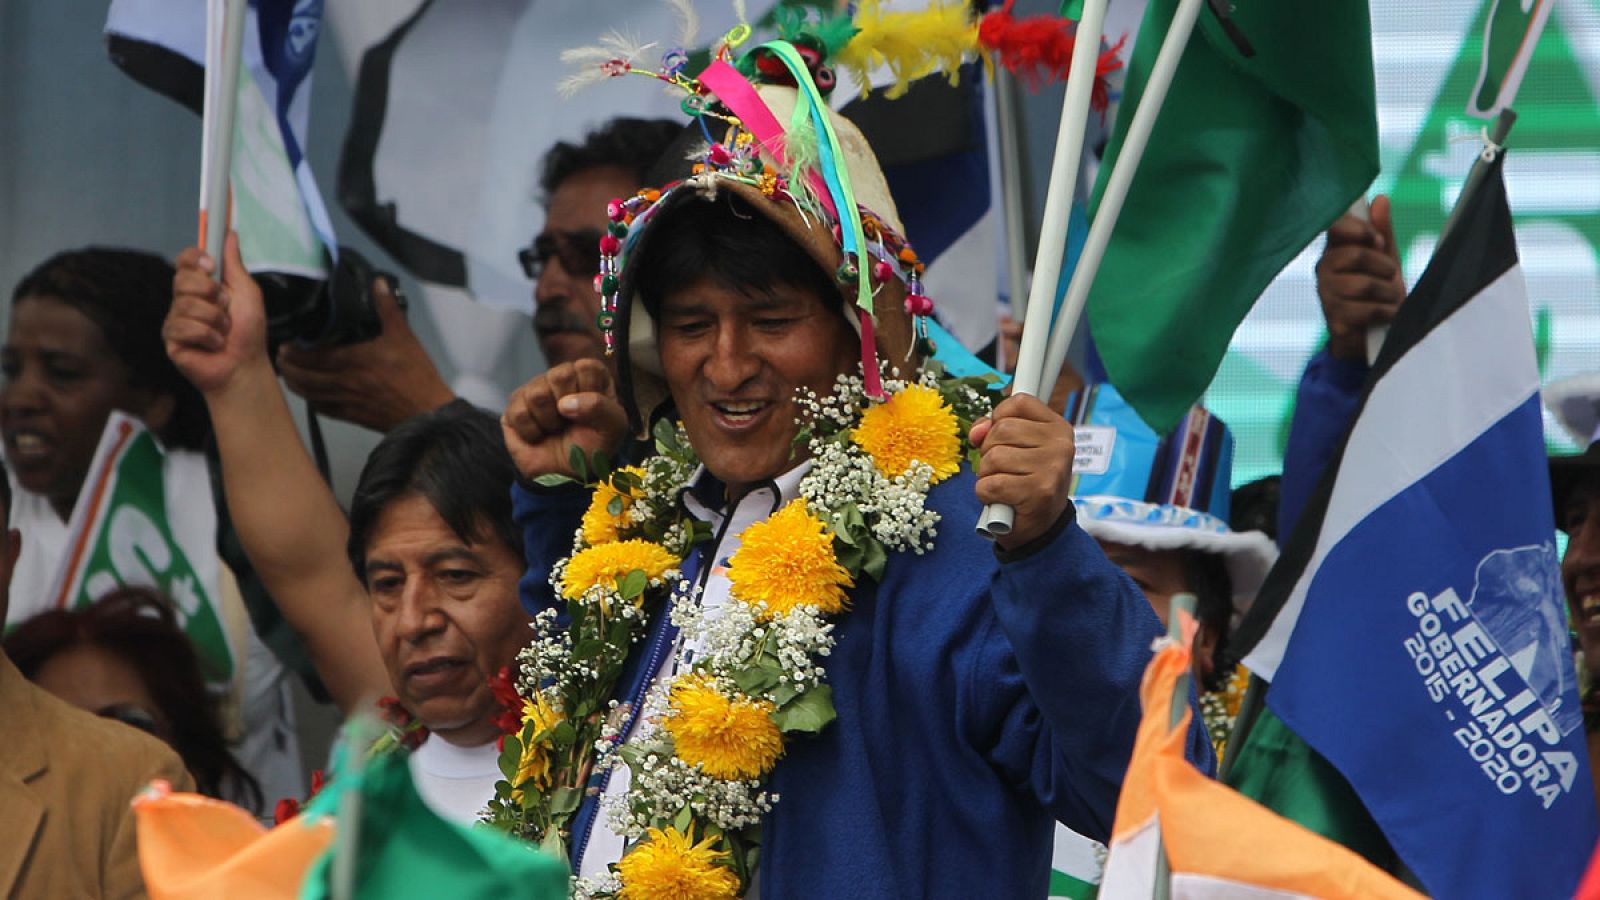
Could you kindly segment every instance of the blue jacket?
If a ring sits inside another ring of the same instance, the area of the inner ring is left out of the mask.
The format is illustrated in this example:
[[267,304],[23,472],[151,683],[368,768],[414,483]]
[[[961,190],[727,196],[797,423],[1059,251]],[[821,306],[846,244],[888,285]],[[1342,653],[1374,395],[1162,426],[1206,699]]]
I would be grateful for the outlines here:
[[1308,361],[1299,385],[1285,452],[1279,500],[1278,523],[1280,544],[1287,540],[1328,465],[1337,451],[1339,443],[1355,415],[1369,368],[1365,362],[1335,359],[1324,347]]
[[[1006,560],[972,530],[979,513],[971,472],[966,469],[933,489],[928,504],[941,515],[936,553],[891,555],[881,584],[862,579],[835,628],[836,646],[826,665],[839,719],[816,738],[791,740],[768,782],[781,799],[764,823],[759,882],[761,897],[1045,897],[1049,877],[1053,819],[1103,842],[1108,836],[1140,715],[1139,684],[1162,626],[1141,593],[1069,516],[1023,553]],[[523,603],[533,612],[554,601],[546,580],[551,563],[566,553],[587,496],[577,493],[535,493],[516,487],[513,502],[531,566],[522,584]],[[1189,756],[1209,772],[1213,756],[1202,726],[1194,725],[1189,736]],[[634,664],[622,675],[619,697],[630,699],[648,682],[647,665]],[[649,656],[668,639],[663,615],[634,656]],[[575,823],[575,846],[594,815],[592,798]]]

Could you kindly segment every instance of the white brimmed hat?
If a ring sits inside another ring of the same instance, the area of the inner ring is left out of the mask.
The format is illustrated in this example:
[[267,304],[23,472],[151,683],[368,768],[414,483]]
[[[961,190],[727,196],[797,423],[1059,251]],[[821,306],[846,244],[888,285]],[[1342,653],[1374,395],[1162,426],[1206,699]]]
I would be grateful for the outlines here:
[[1223,556],[1232,582],[1235,615],[1241,614],[1254,599],[1279,552],[1272,538],[1260,531],[1235,532],[1227,524],[1234,439],[1223,422],[1200,406],[1194,407],[1165,438],[1151,429],[1110,385],[1090,385],[1074,394],[1067,405],[1067,418],[1075,425],[1077,446],[1072,491],[1079,526],[1096,539],[1159,550],[1190,549]]

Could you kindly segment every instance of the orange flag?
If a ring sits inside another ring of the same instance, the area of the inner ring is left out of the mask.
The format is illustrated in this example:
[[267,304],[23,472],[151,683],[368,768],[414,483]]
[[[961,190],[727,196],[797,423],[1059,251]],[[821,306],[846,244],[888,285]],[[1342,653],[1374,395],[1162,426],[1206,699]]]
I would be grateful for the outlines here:
[[1187,710],[1177,727],[1169,727],[1175,684],[1191,667],[1189,644],[1173,642],[1159,651],[1146,672],[1141,689],[1144,714],[1116,814],[1109,856],[1099,894],[1100,900],[1150,899],[1157,879],[1157,861],[1163,850],[1169,860],[1171,895],[1174,900],[1231,897],[1247,891],[1253,897],[1383,898],[1422,900],[1420,895],[1350,850],[1268,810],[1201,773],[1184,758],[1184,742],[1191,714]]
[[234,900],[293,900],[299,896],[301,883],[314,860],[333,842],[333,819],[298,816],[268,831],[240,807],[196,794],[172,792],[166,782],[157,782],[134,802],[139,860],[150,900],[209,900],[224,897]]

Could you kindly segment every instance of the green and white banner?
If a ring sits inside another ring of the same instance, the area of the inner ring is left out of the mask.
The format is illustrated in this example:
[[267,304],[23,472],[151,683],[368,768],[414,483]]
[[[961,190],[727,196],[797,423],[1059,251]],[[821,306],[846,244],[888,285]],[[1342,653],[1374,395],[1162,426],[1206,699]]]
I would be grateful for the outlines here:
[[215,515],[203,458],[195,454],[167,454],[138,420],[118,412],[112,412],[68,525],[68,541],[50,592],[52,609],[85,606],[123,586],[156,587],[171,599],[174,610],[198,652],[207,681],[218,685],[230,682],[236,666],[217,603],[220,568],[215,548]]

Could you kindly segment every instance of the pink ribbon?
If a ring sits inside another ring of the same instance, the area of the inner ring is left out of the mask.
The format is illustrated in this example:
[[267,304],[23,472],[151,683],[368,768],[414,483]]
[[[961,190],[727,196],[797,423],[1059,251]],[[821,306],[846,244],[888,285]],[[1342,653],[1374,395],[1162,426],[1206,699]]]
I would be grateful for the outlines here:
[[[717,97],[743,124],[780,167],[788,167],[784,150],[786,131],[762,99],[754,86],[730,64],[723,60],[714,60],[699,77],[699,81],[713,92]],[[815,194],[835,221],[839,216],[825,181],[814,169],[806,173]]]
[[[786,131],[749,80],[724,60],[715,60],[697,77],[739,120],[780,167],[788,167],[784,150]],[[882,399],[884,395],[877,362],[874,326],[871,312],[863,310],[857,316],[861,329],[861,349],[865,394],[874,399]],[[815,194],[835,221],[841,219],[826,183],[816,169],[806,172]]]

